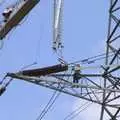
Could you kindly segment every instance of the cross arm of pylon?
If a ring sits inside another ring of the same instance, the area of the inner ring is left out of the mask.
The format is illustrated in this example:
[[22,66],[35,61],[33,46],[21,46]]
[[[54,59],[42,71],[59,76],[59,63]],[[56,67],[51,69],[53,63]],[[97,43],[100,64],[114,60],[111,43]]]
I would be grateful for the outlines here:
[[[77,84],[74,84],[71,80],[73,78],[65,79],[61,78],[57,77],[58,78],[48,75],[50,76],[44,76],[38,77],[32,76],[28,76],[20,74],[12,73],[8,73],[7,76],[13,78],[23,80],[27,82],[28,82],[41,86],[55,90],[59,91],[66,94],[80,98],[84,99],[85,100],[86,100],[100,104],[102,103],[101,100],[102,99],[99,99],[100,94],[102,94],[104,90],[107,92],[118,92],[119,94],[120,90],[109,88],[105,88],[99,85],[91,84],[93,83],[89,84],[90,83],[86,84],[82,84],[80,83],[76,85],[78,86],[76,87],[73,86]],[[109,102],[107,105],[110,107]],[[116,106],[111,106],[114,107],[116,108]],[[82,88],[82,92],[81,90]],[[98,94],[99,92],[99,96]],[[61,87],[58,87],[59,86]]]

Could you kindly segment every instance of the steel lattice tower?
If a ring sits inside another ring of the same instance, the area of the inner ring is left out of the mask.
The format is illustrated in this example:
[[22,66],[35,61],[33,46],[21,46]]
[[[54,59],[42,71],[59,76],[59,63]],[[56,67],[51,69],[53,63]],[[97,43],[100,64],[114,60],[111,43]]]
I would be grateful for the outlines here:
[[[20,79],[29,82],[45,87],[65,93],[91,102],[94,103],[99,104],[101,107],[100,119],[99,117],[98,120],[105,120],[105,116],[109,116],[108,117],[109,120],[119,120],[120,114],[120,105],[119,101],[120,97],[120,74],[119,76],[120,68],[120,64],[119,66],[120,58],[120,47],[119,43],[120,35],[120,0],[110,0],[109,19],[108,30],[108,34],[106,43],[106,47],[105,62],[101,64],[99,70],[95,72],[91,72],[90,74],[84,72],[84,71],[79,74],[79,84],[77,84],[77,86],[73,83],[74,69],[73,71],[75,63],[73,64],[68,64],[64,65],[69,67],[68,68],[65,72],[48,74],[49,75],[33,75],[23,74],[27,71],[22,71],[15,73],[9,73],[8,72],[7,77]],[[56,45],[56,38],[59,42],[61,41],[57,37],[60,37],[60,23],[58,22],[58,28],[56,31],[54,40],[55,46],[59,44],[58,42]],[[59,0],[55,0],[55,6],[57,5],[57,1],[59,3],[58,8],[60,9],[60,2]],[[57,18],[57,22],[58,18],[62,15],[59,14]],[[55,20],[55,15],[54,17],[54,22]],[[62,10],[59,10],[58,14],[59,12]]]

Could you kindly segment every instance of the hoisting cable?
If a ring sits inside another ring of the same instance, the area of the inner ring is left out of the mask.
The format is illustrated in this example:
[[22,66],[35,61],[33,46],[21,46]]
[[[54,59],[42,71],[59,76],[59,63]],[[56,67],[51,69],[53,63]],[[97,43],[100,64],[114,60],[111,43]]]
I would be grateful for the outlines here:
[[[39,34],[38,39],[36,44],[35,55],[35,60],[36,62],[39,61],[39,60],[41,56],[40,50],[42,42],[41,44],[41,41],[43,41],[43,38],[45,30],[45,23],[44,19],[41,23],[40,21],[39,24],[40,22],[39,27],[40,25],[39,30],[41,34]],[[40,19],[41,19],[41,18],[40,17]],[[37,60],[37,58],[38,58],[38,59]]]

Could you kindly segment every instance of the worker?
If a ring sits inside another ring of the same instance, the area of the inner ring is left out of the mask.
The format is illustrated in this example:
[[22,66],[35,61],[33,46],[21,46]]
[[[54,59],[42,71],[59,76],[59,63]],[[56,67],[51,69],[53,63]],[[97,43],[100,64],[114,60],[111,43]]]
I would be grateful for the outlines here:
[[79,83],[80,75],[80,71],[81,73],[80,69],[80,65],[78,64],[76,64],[74,68],[73,81],[73,83]]
[[13,11],[13,7],[8,7],[3,11],[2,15],[4,16],[4,22],[7,22],[10,16]]

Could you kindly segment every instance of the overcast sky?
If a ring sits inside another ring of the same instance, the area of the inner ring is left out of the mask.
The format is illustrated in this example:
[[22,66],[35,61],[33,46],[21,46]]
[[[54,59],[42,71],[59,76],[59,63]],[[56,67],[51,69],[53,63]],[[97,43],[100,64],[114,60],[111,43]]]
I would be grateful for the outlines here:
[[[54,54],[51,48],[52,46],[52,14],[53,0],[42,0],[30,13],[23,21],[20,25],[10,32],[4,40],[4,45],[0,53],[0,74],[2,79],[6,72],[14,72],[18,71],[25,66],[36,62],[38,64],[32,67],[41,67],[51,65],[58,63],[56,54]],[[64,11],[64,52],[63,52],[65,60],[68,62],[70,62],[86,58],[92,56],[105,52],[105,47],[104,47],[107,34],[108,12],[109,5],[109,1],[105,0],[65,0]],[[52,90],[48,89],[25,82],[18,80],[14,80],[10,85],[4,95],[0,97],[0,120],[35,120],[41,111],[45,104],[47,103],[53,92]],[[82,103],[81,99],[75,98],[67,95],[61,94],[61,95],[56,102],[52,110],[47,115],[43,120],[63,120],[65,116],[66,116],[74,109]],[[87,112],[88,117],[85,117],[86,113],[81,114],[74,120],[95,120],[100,119],[91,111],[91,107]],[[8,5],[12,3],[17,0],[3,0],[5,1],[1,6],[0,12]]]

